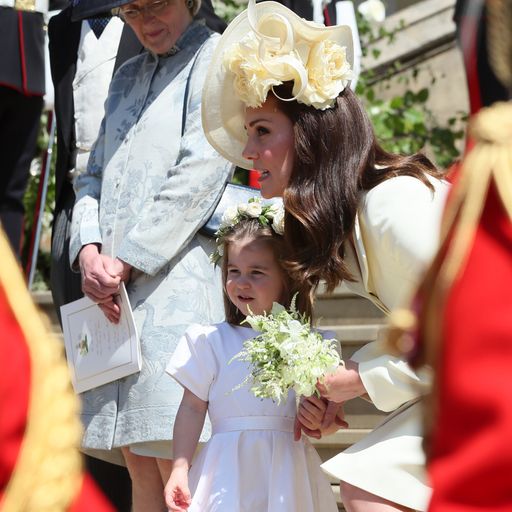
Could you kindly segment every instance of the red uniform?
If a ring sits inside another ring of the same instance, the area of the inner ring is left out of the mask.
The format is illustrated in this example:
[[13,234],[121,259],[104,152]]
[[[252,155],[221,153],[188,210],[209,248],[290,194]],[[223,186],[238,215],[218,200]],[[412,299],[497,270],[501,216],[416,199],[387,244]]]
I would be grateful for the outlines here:
[[[446,210],[445,221],[451,228],[449,237],[431,270],[420,293],[420,301],[423,305],[420,317],[419,351],[435,369],[435,384],[431,402],[425,407],[426,423],[430,425],[427,448],[428,462],[427,467],[433,490],[429,512],[512,511],[512,156],[512,103],[500,103],[483,111],[481,107],[509,97],[507,89],[511,84],[499,84],[487,60],[486,36],[494,27],[487,23],[489,11],[500,2],[503,9],[504,30],[512,30],[512,9],[508,0],[491,0],[485,7],[483,0],[458,1],[459,24],[471,102],[471,114],[475,114],[474,148],[466,156]],[[461,258],[454,257],[455,240],[467,227],[471,234],[462,245]],[[444,273],[450,262],[455,262],[451,273]],[[475,213],[474,217],[464,216],[463,211]],[[455,211],[459,212],[454,221],[449,216]]]
[[27,291],[20,271],[4,235],[0,230],[0,486],[0,511],[5,512],[40,512],[50,510],[57,512],[115,512],[112,507],[82,470],[78,448],[81,432],[78,416],[78,401],[71,387],[62,348],[57,341],[49,335]]
[[512,222],[505,212],[493,186],[492,186],[463,272],[450,289],[442,314],[441,345],[436,373],[437,384],[435,397],[437,414],[431,436],[428,470],[433,490],[430,512],[512,511],[512,257]]

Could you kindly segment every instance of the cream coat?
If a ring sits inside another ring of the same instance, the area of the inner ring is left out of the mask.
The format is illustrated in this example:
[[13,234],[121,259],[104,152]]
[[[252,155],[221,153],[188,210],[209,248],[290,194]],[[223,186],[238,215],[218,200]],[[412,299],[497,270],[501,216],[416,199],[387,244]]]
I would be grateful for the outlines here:
[[[386,312],[408,303],[438,246],[441,215],[449,187],[447,183],[431,179],[436,191],[432,193],[420,180],[403,175],[384,182],[365,194],[358,213],[354,234],[354,245],[346,245],[346,262],[357,282],[346,284],[352,291],[369,299]],[[383,345],[376,341],[368,344],[354,354],[352,359],[359,363],[360,376],[371,400],[377,408],[383,411],[395,411],[368,436],[345,451],[323,464],[322,468],[335,477],[386,499],[417,510],[426,510],[430,494],[424,469],[424,456],[421,446],[421,414],[417,400],[420,393],[418,384],[428,385],[428,375],[418,376],[404,361],[385,353]]]

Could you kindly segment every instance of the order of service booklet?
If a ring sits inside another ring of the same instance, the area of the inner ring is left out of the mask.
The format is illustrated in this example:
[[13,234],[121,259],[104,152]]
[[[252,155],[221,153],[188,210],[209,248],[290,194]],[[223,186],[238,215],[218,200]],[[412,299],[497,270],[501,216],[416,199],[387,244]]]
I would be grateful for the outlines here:
[[119,324],[113,324],[107,319],[102,311],[93,301],[86,297],[61,306],[61,312],[67,361],[70,369],[73,386],[76,392],[80,393],[137,372],[141,370],[141,357],[140,344],[126,289],[122,282],[117,302],[121,311]]

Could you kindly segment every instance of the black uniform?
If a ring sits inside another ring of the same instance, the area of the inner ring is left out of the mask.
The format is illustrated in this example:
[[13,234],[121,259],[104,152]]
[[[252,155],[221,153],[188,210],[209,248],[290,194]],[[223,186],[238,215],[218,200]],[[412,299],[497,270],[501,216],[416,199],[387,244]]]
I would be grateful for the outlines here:
[[37,12],[19,11],[9,7],[0,7],[0,185],[0,219],[15,252],[19,257],[24,214],[23,199],[28,180],[30,164],[35,152],[45,87],[44,42],[44,14]]

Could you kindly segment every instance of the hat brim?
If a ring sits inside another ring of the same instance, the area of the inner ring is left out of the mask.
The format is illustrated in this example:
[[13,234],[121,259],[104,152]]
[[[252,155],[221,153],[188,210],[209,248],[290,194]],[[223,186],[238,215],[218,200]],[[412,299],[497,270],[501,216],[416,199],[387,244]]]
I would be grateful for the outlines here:
[[97,16],[106,16],[111,15],[111,10],[132,2],[134,0],[114,0],[105,2],[104,0],[81,0],[73,6],[71,16],[72,21],[78,21]]
[[[248,12],[246,9],[232,21],[224,32],[212,57],[206,77],[202,95],[202,119],[203,129],[210,144],[225,158],[241,168],[250,169],[254,166],[251,161],[243,158],[242,153],[247,141],[247,135],[244,127],[245,105],[238,97],[233,85],[233,80],[229,72],[224,69],[223,62],[225,51],[240,40],[252,30],[248,19]],[[349,26],[339,25],[327,27],[305,20],[281,4],[274,1],[267,1],[256,4],[256,14],[258,18],[268,13],[279,14],[285,17],[291,24],[295,33],[308,40],[319,41],[329,39],[346,48],[346,57],[353,68],[353,46],[352,33]]]

